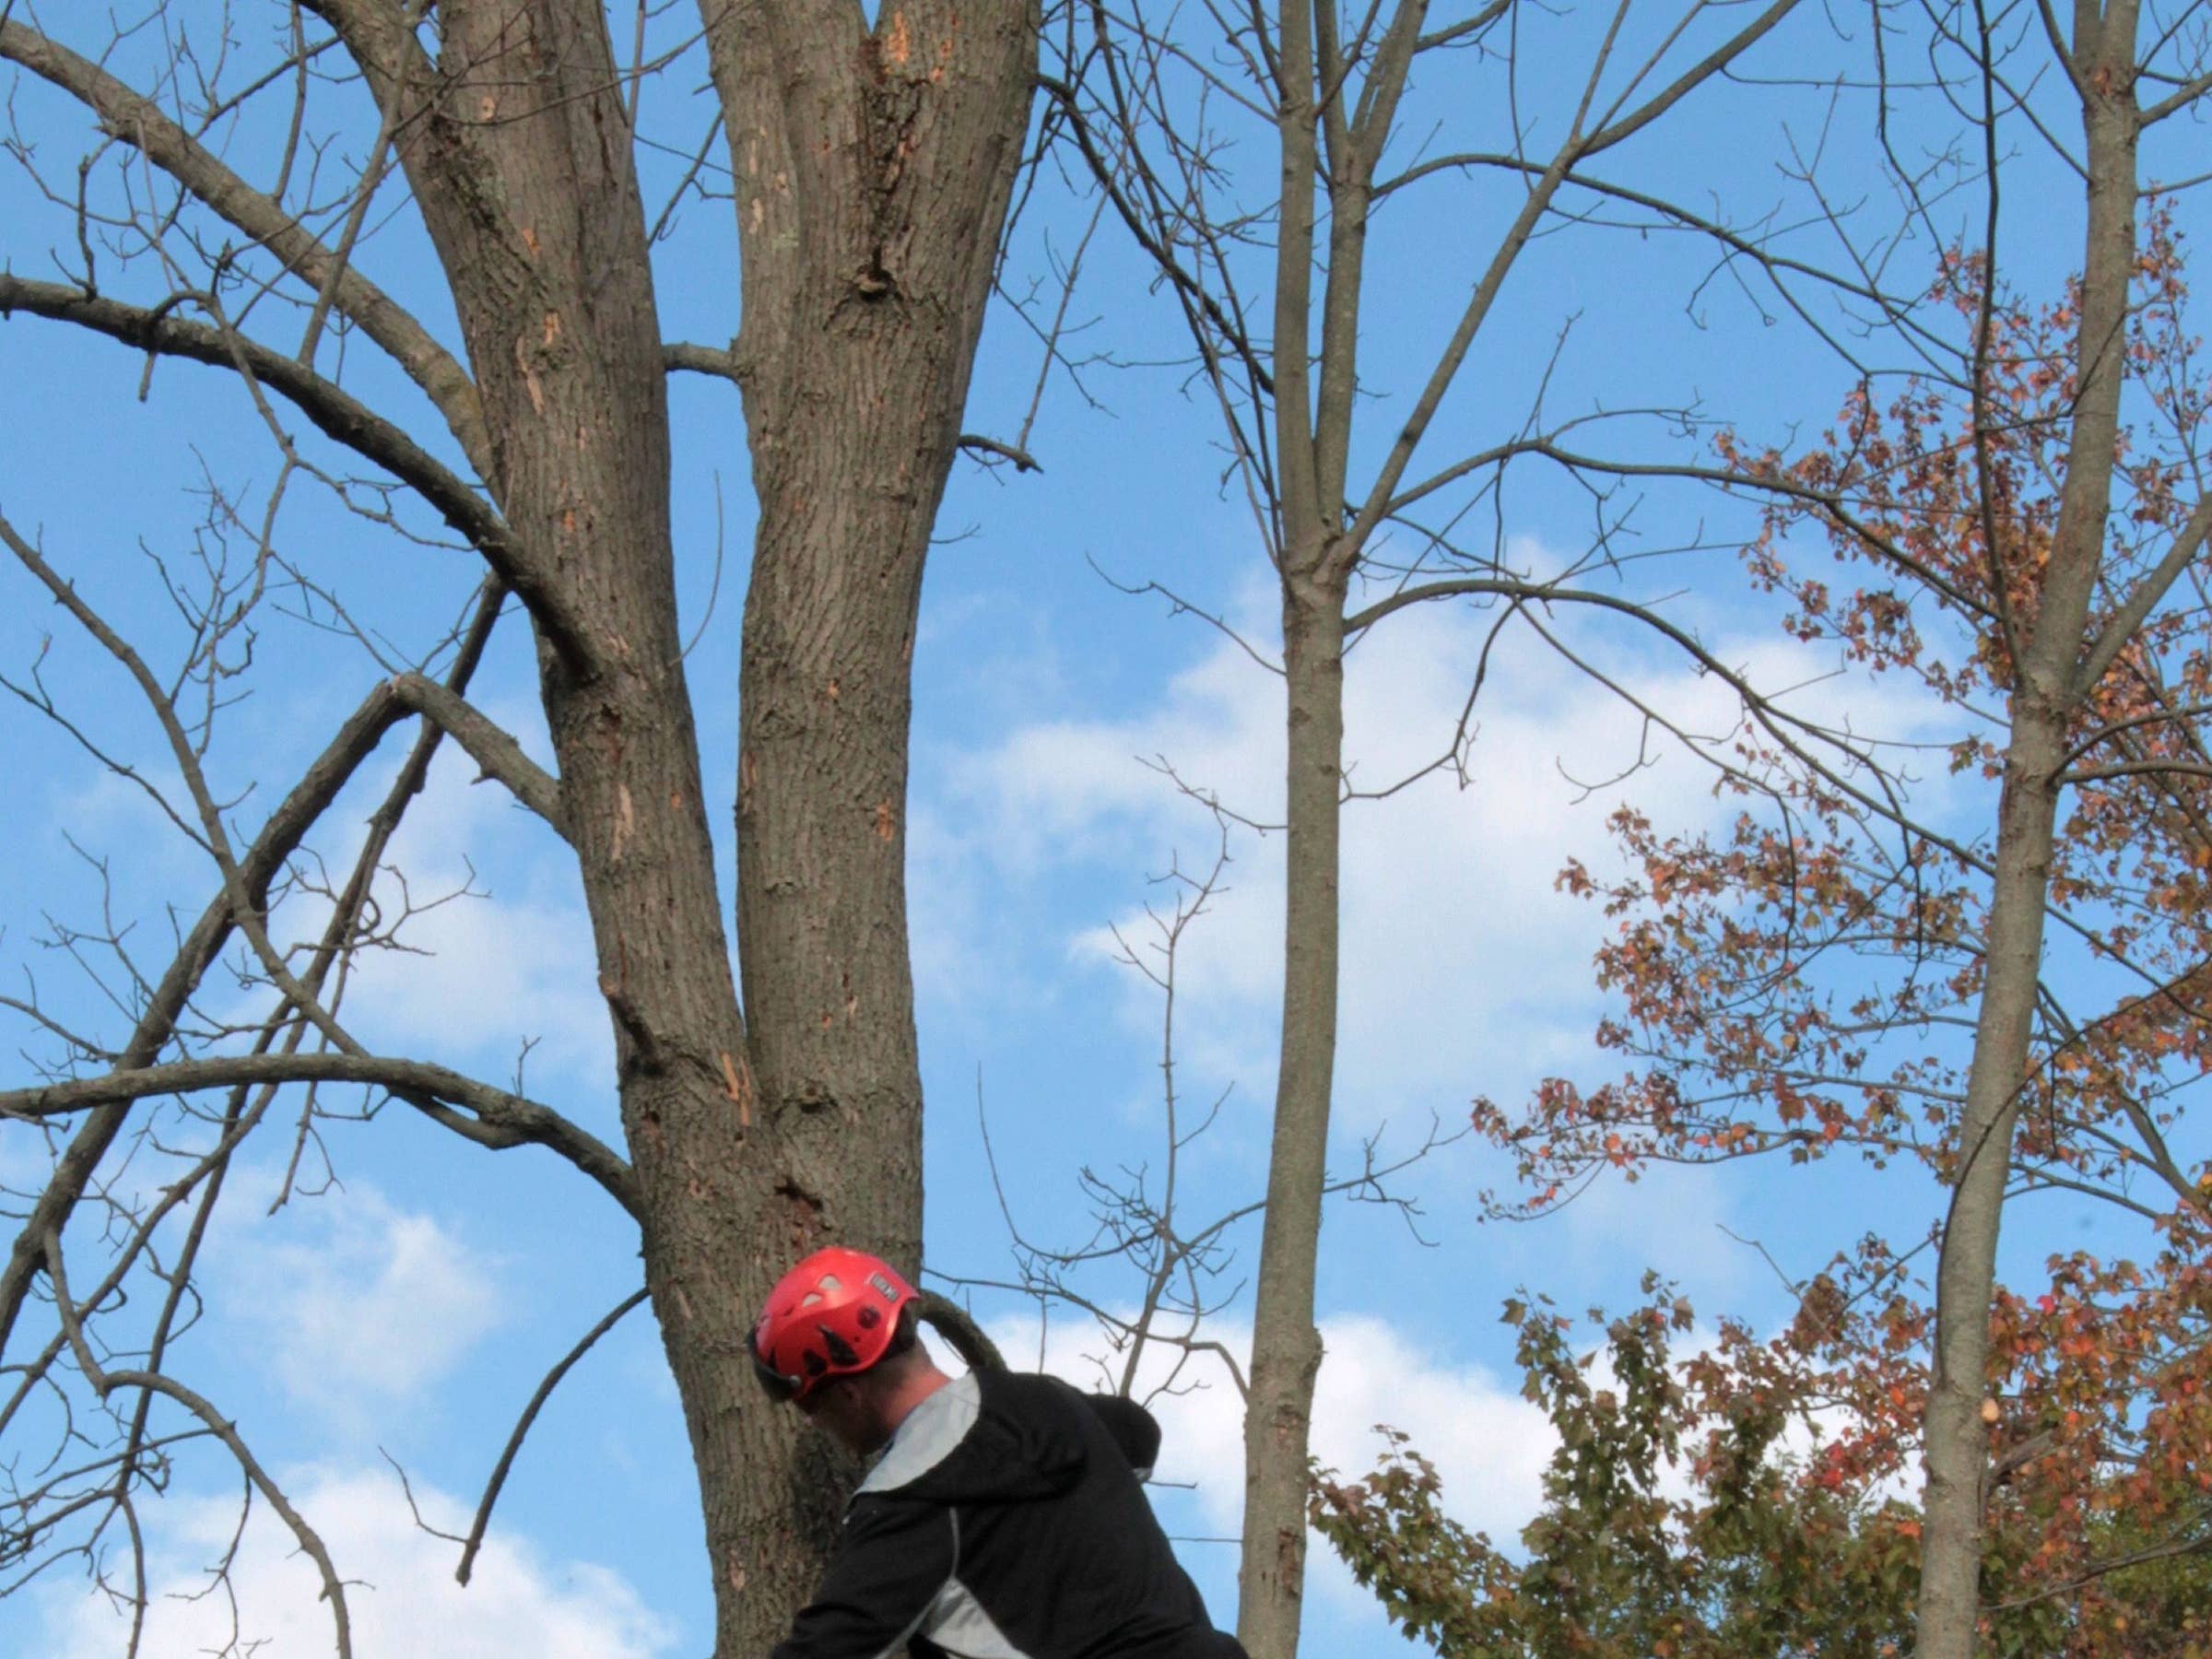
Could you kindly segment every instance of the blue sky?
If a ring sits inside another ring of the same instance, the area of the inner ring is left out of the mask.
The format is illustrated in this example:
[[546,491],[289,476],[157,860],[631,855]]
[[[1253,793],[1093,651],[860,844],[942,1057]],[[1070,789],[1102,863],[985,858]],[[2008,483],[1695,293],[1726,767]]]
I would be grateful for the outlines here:
[[[1015,1219],[1031,1238],[1077,1242],[1088,1229],[1077,1171],[1159,1166],[1159,1001],[1108,948],[1114,924],[1135,935],[1154,875],[1210,858],[1214,830],[1150,760],[1265,822],[1279,799],[1280,685],[1216,630],[1101,581],[1159,582],[1272,649],[1275,599],[1247,514],[1220,489],[1213,417],[1175,368],[1095,370],[1088,404],[1056,377],[1032,442],[1041,476],[959,467],[943,512],[918,643],[910,878],[927,1120],[928,1265],[940,1275],[1005,1277],[1009,1241],[982,1156],[979,1095]],[[426,1521],[459,1532],[513,1416],[547,1365],[639,1280],[633,1230],[601,1194],[547,1156],[478,1153],[397,1109],[324,1133],[337,1185],[265,1214],[290,1146],[278,1127],[250,1153],[209,1254],[208,1311],[173,1365],[230,1414],[359,1580],[360,1652],[657,1656],[707,1646],[710,1589],[679,1413],[649,1317],[635,1315],[583,1361],[542,1417],[510,1483],[472,1587],[450,1584],[453,1547],[414,1529],[393,1465],[405,1468]],[[1637,753],[1637,722],[1522,633],[1500,647],[1465,788],[1446,775],[1347,813],[1337,1164],[1458,1124],[1477,1094],[1513,1101],[1543,1075],[1600,1072],[1589,965],[1604,920],[1552,889],[1562,859],[1606,860],[1603,818],[1624,797],[1683,829],[1718,820],[1706,773],[1668,751],[1622,790],[1585,790]],[[1936,1196],[1917,1171],[1734,1169],[1607,1185],[1539,1226],[1480,1225],[1479,1194],[1511,1176],[1499,1159],[1460,1144],[1404,1175],[1421,1237],[1392,1208],[1335,1204],[1324,1226],[1318,1453],[1358,1467],[1387,1420],[1438,1459],[1454,1512],[1505,1537],[1531,1514],[1547,1445],[1541,1418],[1520,1399],[1499,1305],[1524,1284],[1571,1305],[1627,1299],[1647,1266],[1676,1277],[1703,1313],[1775,1319],[1783,1289],[1743,1235],[1803,1274],[1871,1227],[1922,1228]],[[449,753],[397,851],[416,899],[470,888],[410,927],[422,956],[367,966],[346,1004],[363,1038],[504,1081],[526,1042],[529,1088],[611,1138],[608,1046],[574,874],[553,838]],[[178,637],[145,557],[190,547],[206,479],[257,504],[276,461],[229,376],[166,363],[139,400],[140,361],[112,344],[19,317],[0,329],[0,508],[158,661]],[[1776,440],[1827,418],[1843,371],[1723,281],[1685,309],[1706,259],[1682,241],[1588,232],[1532,248],[1433,438],[1436,464],[1512,430],[1569,324],[1550,395],[1555,412],[1688,400]],[[157,959],[171,905],[197,912],[210,875],[145,797],[10,699],[0,729],[11,790],[0,879],[0,971],[91,1024],[100,996],[43,939],[102,902],[88,855],[107,860],[113,911]],[[1184,1167],[1191,1217],[1248,1202],[1263,1184],[1281,912],[1280,840],[1236,830],[1225,891],[1183,955],[1178,1043],[1186,1100],[1228,1100]],[[674,382],[680,583],[707,779],[727,868],[738,631],[750,507],[735,392],[681,376]],[[1612,172],[1759,206],[1790,200],[1785,159],[1828,141],[1847,192],[1869,187],[1864,100],[1750,84],[1724,89]],[[1511,200],[1490,188],[1382,218],[1367,340],[1378,402],[1361,453],[1384,441]],[[358,645],[272,616],[209,759],[249,824],[378,674]],[[1442,607],[1398,616],[1356,652],[1347,683],[1350,749],[1362,782],[1407,771],[1443,747],[1488,618]],[[277,536],[373,627],[418,641],[458,613],[477,573],[466,555],[406,545],[295,486]],[[1237,1409],[1221,1377],[1159,1404],[1169,1430],[1159,1506],[1223,1623],[1234,1609]],[[1684,562],[1672,610],[1727,658],[1891,733],[1931,731],[1934,712],[1779,638],[1771,615],[1734,595],[1726,549]],[[171,782],[156,734],[115,673],[15,570],[0,570],[0,672],[20,680],[32,665],[97,739]],[[663,257],[664,323],[671,338],[727,339],[737,314],[725,206],[692,204]],[[1180,353],[1178,327],[1134,254],[1102,230],[1074,311],[1101,320],[1085,338],[1138,366]],[[149,1526],[159,1583],[189,1590],[235,1521],[235,1477],[218,1456],[186,1455]],[[0,1650],[89,1655],[117,1651],[113,1611],[69,1567],[0,1606]],[[241,1560],[241,1617],[281,1655],[322,1651],[312,1580],[262,1516]],[[1587,503],[1535,477],[1508,499],[1498,529],[1531,569],[1555,568],[1587,545]],[[968,427],[1010,438],[1038,371],[1038,344],[1001,307],[983,348]],[[1664,705],[1724,726],[1716,688],[1633,636],[1571,623],[1620,674]],[[1077,1320],[982,1293],[974,1305],[1015,1350],[1081,1377],[1100,1346]],[[1359,1656],[1400,1650],[1341,1570],[1317,1555],[1310,1649]],[[543,757],[526,639],[509,622],[474,696]],[[15,171],[0,171],[4,257],[29,276],[68,240]],[[364,265],[447,330],[406,214],[364,248]],[[2014,1268],[2111,1225],[2059,1208],[2022,1214],[2007,1239]],[[1731,532],[1725,507],[1655,496],[1640,522],[1651,547]],[[341,802],[316,846],[339,866],[396,762],[396,748]],[[1080,210],[1045,196],[1014,249],[1018,270],[1080,231]],[[27,82],[18,120],[53,124],[41,163],[68,169],[79,126],[60,101]],[[229,1613],[219,1599],[162,1604],[166,1651],[184,1652]],[[2027,267],[2061,270],[2070,218],[2021,214]],[[1409,134],[1470,101],[1440,72],[1408,111]],[[20,1182],[41,1156],[29,1130],[0,1130],[0,1175]],[[672,136],[699,116],[677,78],[647,94]],[[1809,17],[1775,48],[1778,75],[1824,38]],[[362,384],[419,416],[363,353]],[[41,1049],[27,1025],[0,1009],[7,1049]],[[1215,1323],[1233,1347],[1249,1315],[1239,1299]]]

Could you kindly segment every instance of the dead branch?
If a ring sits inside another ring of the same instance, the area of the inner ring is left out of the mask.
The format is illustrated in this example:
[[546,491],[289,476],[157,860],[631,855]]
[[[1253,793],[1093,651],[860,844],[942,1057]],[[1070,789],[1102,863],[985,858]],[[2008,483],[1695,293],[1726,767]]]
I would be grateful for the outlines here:
[[423,715],[454,739],[482,769],[482,774],[506,785],[518,800],[566,839],[569,832],[565,826],[559,781],[530,759],[515,738],[455,693],[420,674],[398,675],[392,682],[394,693],[403,705]]
[[350,1053],[218,1055],[109,1072],[101,1076],[0,1093],[0,1116],[33,1121],[92,1108],[114,1108],[153,1096],[181,1094],[227,1087],[314,1083],[357,1084],[383,1089],[476,1145],[496,1149],[537,1144],[558,1152],[604,1188],[634,1217],[639,1206],[631,1169],[614,1150],[548,1107],[482,1083],[434,1063]]
[[58,1230],[53,1230],[43,1240],[42,1259],[54,1292],[57,1314],[87,1382],[103,1400],[118,1389],[135,1388],[169,1398],[191,1412],[230,1452],[246,1477],[284,1521],[303,1550],[314,1562],[324,1583],[324,1596],[331,1605],[338,1659],[351,1659],[351,1633],[344,1584],[321,1537],[254,1456],[232,1422],[225,1418],[204,1396],[172,1379],[154,1371],[131,1370],[104,1371],[94,1359],[81,1327],[78,1309],[70,1297]]
[[496,1464],[478,1505],[455,1572],[457,1583],[466,1585],[499,1496],[521,1446],[540,1410],[570,1370],[624,1317],[647,1300],[648,1291],[641,1288],[621,1301],[590,1329],[547,1373],[526,1404]]
[[375,413],[334,381],[240,333],[173,315],[176,302],[157,309],[132,305],[67,285],[36,281],[0,272],[0,320],[17,312],[74,324],[150,354],[193,361],[245,374],[294,405],[322,433],[390,474],[418,494],[482,555],[505,582],[529,589],[529,573],[500,515],[477,488],[422,449],[399,425]]

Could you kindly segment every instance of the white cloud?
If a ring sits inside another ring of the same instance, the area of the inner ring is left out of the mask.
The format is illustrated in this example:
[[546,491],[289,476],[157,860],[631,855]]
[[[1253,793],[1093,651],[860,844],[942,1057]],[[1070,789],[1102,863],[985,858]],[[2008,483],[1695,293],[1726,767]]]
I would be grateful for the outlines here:
[[[526,1543],[499,1530],[487,1539],[466,1589],[453,1581],[456,1547],[418,1529],[398,1480],[386,1470],[326,1470],[289,1473],[283,1481],[296,1506],[323,1539],[346,1584],[355,1653],[367,1656],[465,1654],[470,1659],[652,1659],[672,1648],[677,1634],[619,1574],[586,1561],[548,1561]],[[261,1659],[325,1659],[334,1650],[333,1621],[316,1569],[267,1504],[257,1502],[231,1576],[241,1648]],[[238,1519],[237,1500],[209,1496],[171,1500],[162,1543],[149,1564],[150,1601],[144,1652],[154,1654],[216,1653],[232,1640],[231,1606],[221,1593],[188,1599],[209,1587],[204,1568],[228,1547]],[[128,1625],[105,1598],[56,1585],[43,1593],[44,1652],[55,1659],[112,1659]],[[426,1521],[445,1530],[464,1531],[466,1510],[460,1500],[416,1480],[415,1496]]]
[[[1353,803],[1344,817],[1339,1089],[1346,1124],[1358,1128],[1411,1106],[1453,1110],[1477,1091],[1511,1096],[1543,1074],[1586,1059],[1596,1002],[1589,962],[1606,924],[1594,907],[1555,891],[1555,877],[1570,854],[1602,867],[1610,856],[1605,819],[1617,799],[1632,798],[1661,825],[1709,825],[1735,807],[1713,800],[1710,770],[1663,739],[1620,791],[1590,792],[1637,761],[1645,735],[1640,716],[1525,632],[1505,636],[1493,652],[1465,782],[1439,772],[1383,800]],[[1147,762],[1164,757],[1184,781],[1261,822],[1280,818],[1281,683],[1225,640],[1163,685],[1154,705],[1120,720],[1032,722],[955,765],[932,860],[1017,881],[1083,867],[1119,873],[1127,892],[1176,852],[1185,868],[1211,855],[1206,818]],[[1226,893],[1185,942],[1182,1042],[1199,1082],[1239,1081],[1249,1099],[1271,1088],[1280,969],[1281,836],[1238,835]],[[1428,606],[1395,615],[1350,656],[1346,682],[1347,750],[1357,787],[1382,790],[1445,754],[1485,644],[1484,618]],[[1726,650],[1760,684],[1799,686],[1791,706],[1892,731],[1915,732],[1927,711],[1906,688],[1824,677],[1808,650],[1764,640]],[[1735,721],[1732,693],[1678,660],[1644,655],[1618,671],[1625,687],[1700,735],[1725,735]],[[923,949],[945,960],[983,954],[934,936],[959,924],[952,906],[919,928]],[[1129,975],[1123,1017],[1136,1030],[1157,1024],[1154,999]],[[1110,957],[1114,944],[1102,920],[1069,939],[1077,956]],[[1145,926],[1134,909],[1120,918],[1124,933]],[[976,825],[964,841],[941,826]]]
[[[347,989],[344,1016],[371,1046],[500,1068],[489,1076],[504,1083],[525,1041],[535,1040],[526,1063],[525,1088],[547,1076],[604,1080],[611,1068],[612,1042],[605,1004],[598,993],[594,944],[572,861],[497,782],[476,782],[473,762],[448,749],[434,765],[428,786],[412,806],[384,862],[406,876],[383,875],[375,894],[387,924],[411,901],[420,908],[399,932],[402,952],[371,951],[360,959]],[[319,907],[295,928],[322,924]],[[516,723],[526,739],[535,728]]]
[[1693,1288],[1702,1300],[1755,1289],[1765,1282],[1757,1252],[1731,1230],[1746,1225],[1737,1206],[1745,1195],[1741,1171],[1719,1165],[1683,1165],[1656,1162],[1631,1180],[1615,1171],[1592,1182],[1563,1206],[1535,1219],[1505,1227],[1506,1245],[1497,1252],[1519,1275],[1549,1284],[1562,1269],[1573,1270],[1583,1282],[1633,1284],[1633,1272],[1651,1266]]
[[[1371,1468],[1380,1445],[1373,1430],[1384,1425],[1403,1431],[1438,1467],[1452,1511],[1465,1524],[1509,1539],[1534,1515],[1553,1439],[1541,1412],[1486,1367],[1430,1357],[1422,1345],[1382,1317],[1359,1314],[1327,1317],[1321,1324],[1324,1350],[1313,1402],[1312,1452],[1324,1465],[1350,1476]],[[1216,1375],[1208,1387],[1152,1402],[1164,1428],[1160,1478],[1194,1482],[1209,1518],[1233,1531],[1242,1504],[1242,1406],[1229,1380]],[[1249,1331],[1218,1335],[1243,1355],[1249,1348]]]
[[358,1186],[311,1199],[296,1199],[272,1218],[233,1206],[241,1219],[223,1222],[220,1307],[256,1334],[276,1377],[296,1400],[346,1423],[418,1397],[453,1369],[500,1321],[499,1269],[433,1216],[398,1209],[371,1187]]
[[[192,796],[180,771],[164,756],[148,756],[134,764],[134,778],[105,769],[64,774],[46,832],[59,848],[64,826],[97,854],[127,847],[134,874],[151,861],[161,876],[171,877],[193,870],[209,877],[211,890],[219,885],[219,875],[211,860],[189,838],[199,830]],[[84,870],[87,888],[92,888],[92,872]]]
[[534,1041],[525,1064],[525,1088],[549,1074],[564,1079],[611,1077],[612,1041],[605,1003],[599,995],[587,922],[579,909],[496,896],[456,900],[414,920],[404,936],[414,955],[376,955],[362,961],[347,997],[348,1022],[391,1052],[479,1055],[504,1067],[490,1079],[504,1083],[525,1041]]
[[6,1134],[0,1134],[0,1186],[18,1193],[41,1191],[50,1178],[59,1147],[66,1144],[63,1135],[54,1134],[41,1125],[27,1124],[12,1125]]

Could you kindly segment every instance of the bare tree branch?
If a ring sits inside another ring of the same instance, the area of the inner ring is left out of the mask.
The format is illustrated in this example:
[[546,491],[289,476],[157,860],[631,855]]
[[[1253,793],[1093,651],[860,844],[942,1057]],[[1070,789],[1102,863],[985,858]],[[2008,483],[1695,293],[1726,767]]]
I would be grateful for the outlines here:
[[479,490],[425,451],[401,427],[372,411],[335,382],[241,334],[176,317],[170,307],[149,309],[91,294],[73,286],[33,281],[0,271],[0,319],[17,311],[84,327],[141,350],[246,373],[292,404],[327,436],[413,488],[475,547],[510,585],[543,605],[551,602],[540,584],[534,584],[503,519]]
[[433,402],[479,476],[493,477],[492,455],[474,383],[455,358],[403,309],[355,268],[340,266],[330,253],[283,206],[250,185],[172,121],[161,108],[94,64],[23,23],[0,20],[0,56],[19,64],[85,103],[110,135],[139,150],[239,229],[263,245],[310,285],[332,284],[335,307],[386,351]]
[[642,1287],[616,1306],[597,1323],[547,1373],[530,1397],[509,1437],[488,1479],[464,1546],[454,1576],[459,1583],[466,1585],[495,1506],[517,1454],[539,1411],[569,1371],[604,1336],[629,1313],[645,1301],[649,1292]]
[[0,1116],[33,1121],[91,1108],[124,1105],[146,1098],[235,1086],[317,1082],[362,1085],[384,1089],[478,1145],[498,1150],[533,1143],[558,1152],[601,1185],[635,1217],[640,1210],[631,1171],[618,1154],[550,1108],[432,1063],[349,1053],[216,1055],[108,1073],[97,1077],[0,1092]]
[[204,1396],[172,1379],[154,1371],[130,1370],[104,1371],[93,1358],[69,1292],[58,1228],[46,1234],[41,1252],[54,1292],[57,1315],[88,1382],[103,1400],[117,1389],[134,1388],[162,1395],[184,1406],[230,1451],[245,1476],[282,1518],[303,1550],[314,1562],[324,1583],[323,1595],[331,1605],[338,1659],[351,1659],[351,1633],[344,1584],[322,1539],[256,1459],[231,1421],[224,1418]]
[[392,680],[394,693],[402,704],[440,726],[477,761],[484,775],[504,784],[519,801],[566,839],[559,783],[524,753],[517,740],[460,696],[419,674],[405,674]]
[[[379,685],[347,721],[273,813],[239,862],[240,882],[252,903],[265,904],[269,885],[387,731],[407,714],[388,685]],[[43,1250],[45,1234],[63,1225],[128,1115],[127,1102],[97,1107],[78,1127],[21,1229],[0,1277],[0,1351],[4,1351]],[[129,1071],[150,1065],[172,1038],[176,1020],[235,926],[230,892],[226,887],[185,935],[119,1056],[118,1070]]]

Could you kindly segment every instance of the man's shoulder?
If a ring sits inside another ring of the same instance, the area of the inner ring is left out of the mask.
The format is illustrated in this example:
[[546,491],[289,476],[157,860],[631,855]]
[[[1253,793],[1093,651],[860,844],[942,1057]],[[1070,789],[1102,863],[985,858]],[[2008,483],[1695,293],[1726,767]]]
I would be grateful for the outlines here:
[[943,1464],[969,1435],[980,1416],[982,1395],[981,1379],[972,1371],[947,1382],[919,1404],[901,1424],[891,1441],[860,1484],[855,1497],[888,1494],[912,1484]]

